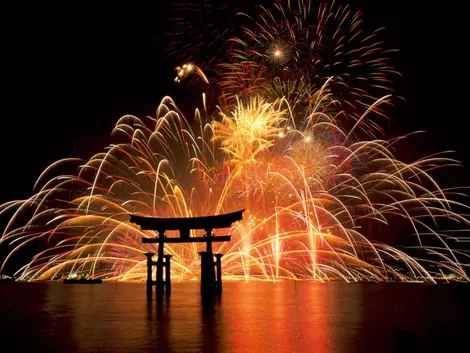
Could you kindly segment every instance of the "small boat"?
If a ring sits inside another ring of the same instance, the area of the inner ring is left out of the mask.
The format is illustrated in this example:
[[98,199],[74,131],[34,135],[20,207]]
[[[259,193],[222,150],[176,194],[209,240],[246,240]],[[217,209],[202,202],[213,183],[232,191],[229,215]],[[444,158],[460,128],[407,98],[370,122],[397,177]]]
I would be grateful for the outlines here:
[[14,282],[16,281],[14,277],[12,277],[4,275],[0,275],[0,282]]
[[83,278],[78,278],[80,279],[74,278],[76,279],[69,278],[68,279],[64,279],[63,282],[65,284],[100,284],[102,283],[102,279]]

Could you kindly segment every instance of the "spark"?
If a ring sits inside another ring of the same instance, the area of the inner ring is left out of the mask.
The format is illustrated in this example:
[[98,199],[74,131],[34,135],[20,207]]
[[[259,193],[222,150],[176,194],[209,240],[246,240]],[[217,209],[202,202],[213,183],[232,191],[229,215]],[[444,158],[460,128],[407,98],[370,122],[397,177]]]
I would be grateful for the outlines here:
[[[246,219],[232,226],[232,243],[217,245],[216,252],[224,253],[223,271],[228,278],[246,280],[267,280],[292,279],[366,281],[435,281],[440,278],[468,281],[464,265],[458,259],[469,255],[462,251],[452,250],[448,244],[454,237],[432,228],[441,217],[467,227],[468,219],[451,209],[467,207],[448,197],[446,190],[439,187],[430,174],[435,167],[456,164],[453,160],[434,155],[407,164],[394,157],[391,148],[395,140],[389,141],[355,137],[320,105],[319,110],[300,118],[284,99],[269,103],[259,96],[245,102],[241,100],[228,111],[214,116],[200,115],[189,123],[170,98],[166,96],[158,109],[156,117],[145,121],[133,116],[122,117],[116,124],[113,134],[119,140],[105,153],[99,153],[81,164],[77,174],[65,176],[55,174],[54,169],[77,161],[72,159],[55,163],[39,176],[37,193],[29,199],[1,205],[0,212],[14,212],[0,241],[15,247],[3,262],[4,267],[31,242],[44,247],[31,261],[20,268],[15,275],[24,280],[58,279],[71,274],[129,281],[143,281],[146,277],[145,252],[154,251],[154,245],[141,243],[141,238],[154,236],[128,222],[128,213],[162,217],[182,217],[217,214],[246,207]],[[429,255],[416,257],[385,242],[370,239],[366,232],[373,224],[393,228],[392,219],[399,217],[408,223],[421,250]],[[173,256],[172,277],[176,280],[191,280],[199,277],[199,248],[196,244],[166,245],[165,250]],[[366,124],[369,120],[364,116],[358,124]]]

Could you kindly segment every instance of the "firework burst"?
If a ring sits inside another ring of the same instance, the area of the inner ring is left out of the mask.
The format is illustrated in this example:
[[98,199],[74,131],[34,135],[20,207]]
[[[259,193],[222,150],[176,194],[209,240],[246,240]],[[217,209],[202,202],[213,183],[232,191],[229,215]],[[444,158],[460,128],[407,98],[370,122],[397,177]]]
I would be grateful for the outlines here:
[[338,99],[355,110],[361,105],[369,105],[384,94],[391,93],[391,77],[398,74],[390,64],[391,50],[386,50],[383,43],[378,37],[379,29],[371,33],[364,31],[360,12],[352,10],[349,6],[337,5],[333,2],[317,4],[309,0],[300,0],[289,2],[276,2],[272,8],[263,7],[261,13],[255,17],[251,24],[245,27],[242,35],[231,39],[232,45],[229,50],[230,62],[220,64],[225,69],[222,73],[222,80],[228,88],[226,95],[240,94],[236,88],[238,80],[243,80],[236,65],[241,62],[256,67],[262,67],[267,86],[276,76],[283,80],[294,79],[315,86],[318,90],[328,78],[334,77],[330,88]]
[[[442,217],[468,226],[467,220],[452,210],[458,203],[449,199],[427,172],[431,169],[456,162],[442,157],[432,157],[407,164],[396,159],[390,148],[396,141],[353,139],[353,130],[346,131],[323,109],[311,113],[298,121],[285,100],[269,103],[255,96],[249,103],[240,102],[230,113],[213,118],[197,113],[191,126],[169,98],[165,98],[158,109],[156,118],[145,121],[133,116],[125,116],[119,120],[113,132],[119,141],[80,165],[76,174],[53,176],[54,169],[64,163],[77,163],[76,159],[59,161],[45,171],[38,181],[38,192],[28,200],[3,204],[1,212],[15,212],[2,237],[2,242],[16,244],[7,262],[29,242],[48,245],[18,271],[20,278],[29,280],[58,278],[71,273],[85,273],[94,276],[124,280],[144,280],[146,273],[144,253],[153,250],[151,245],[141,243],[141,237],[151,237],[153,233],[140,230],[128,222],[128,213],[165,217],[183,217],[216,214],[247,208],[247,218],[232,229],[233,241],[214,250],[225,253],[223,273],[232,278],[345,280],[349,281],[368,280],[434,280],[441,272],[468,281],[465,270],[456,257],[461,256],[447,245],[451,237],[432,229],[431,224]],[[420,248],[439,258],[418,259],[392,246],[370,240],[361,230],[369,224],[380,224],[386,228],[394,217],[401,217],[410,224],[421,244]],[[166,245],[166,251],[173,255],[172,277],[178,280],[197,278],[199,269],[198,245]],[[442,246],[426,247],[429,238],[438,240]],[[20,215],[29,214],[28,223],[21,224]]]

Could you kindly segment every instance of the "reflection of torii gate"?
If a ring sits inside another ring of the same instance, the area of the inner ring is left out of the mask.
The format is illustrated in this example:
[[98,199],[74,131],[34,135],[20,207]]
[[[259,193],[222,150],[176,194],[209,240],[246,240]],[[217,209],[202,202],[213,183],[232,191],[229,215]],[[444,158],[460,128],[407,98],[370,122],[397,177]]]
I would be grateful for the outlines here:
[[[212,231],[219,228],[230,228],[233,223],[242,219],[243,210],[235,212],[219,215],[203,217],[179,218],[162,218],[148,217],[130,214],[130,222],[137,224],[144,230],[156,230],[158,233],[158,237],[152,238],[142,238],[142,243],[158,243],[158,252],[157,261],[152,261],[152,257],[156,254],[150,252],[145,254],[147,257],[147,294],[150,299],[152,295],[152,286],[155,285],[157,294],[163,293],[165,288],[168,295],[171,291],[170,262],[172,255],[164,255],[164,243],[179,243],[202,242],[206,242],[206,251],[198,252],[201,256],[201,293],[210,293],[215,290],[220,292],[222,288],[221,260],[222,254],[215,254],[215,263],[212,248],[212,242],[217,242],[230,241],[230,235],[220,236],[213,236]],[[164,235],[166,230],[179,230],[180,237],[173,237],[169,238]],[[190,230],[206,230],[206,235],[197,237],[190,237]],[[156,266],[156,280],[152,280],[152,266]],[[214,265],[217,269],[217,277],[215,270]]]

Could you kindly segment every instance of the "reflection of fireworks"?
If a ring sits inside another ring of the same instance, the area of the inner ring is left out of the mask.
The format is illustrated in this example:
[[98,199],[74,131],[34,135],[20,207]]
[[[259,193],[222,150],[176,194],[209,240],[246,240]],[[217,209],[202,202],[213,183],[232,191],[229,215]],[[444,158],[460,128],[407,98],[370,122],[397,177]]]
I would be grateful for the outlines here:
[[[323,110],[315,111],[299,121],[284,100],[270,104],[255,97],[247,103],[240,103],[221,119],[206,121],[198,113],[192,127],[182,116],[167,97],[159,107],[156,120],[150,120],[150,125],[133,116],[125,116],[118,121],[114,131],[121,141],[81,165],[77,174],[54,176],[45,181],[58,165],[72,161],[58,162],[40,177],[41,190],[27,201],[2,205],[2,211],[16,210],[1,240],[18,244],[7,260],[28,243],[47,240],[49,246],[19,271],[22,279],[41,279],[56,278],[71,272],[128,280],[142,280],[146,277],[144,253],[152,249],[152,245],[141,244],[141,237],[152,236],[150,232],[141,231],[128,222],[128,213],[174,217],[216,214],[247,207],[246,218],[232,229],[233,240],[215,249],[225,254],[223,264],[225,274],[233,277],[266,279],[287,278],[365,280],[430,280],[442,272],[467,280],[464,269],[446,243],[448,237],[432,230],[431,223],[441,217],[467,224],[466,220],[450,209],[456,202],[450,201],[429,175],[427,171],[452,161],[435,157],[406,164],[395,159],[390,149],[391,142],[380,140],[352,140],[354,130],[345,131]],[[422,247],[435,257],[418,260],[393,247],[369,240],[361,231],[362,227],[375,223],[387,225],[392,217],[402,217],[410,223],[422,244],[437,238],[442,246]],[[166,245],[166,249],[173,257],[172,276],[176,279],[195,278],[199,271],[197,245]],[[19,216],[30,215],[30,222],[21,226]]]

